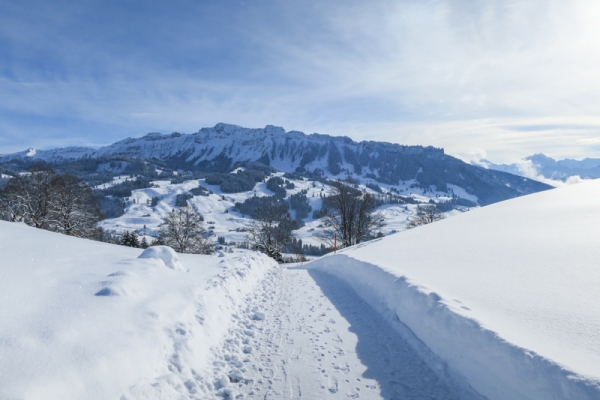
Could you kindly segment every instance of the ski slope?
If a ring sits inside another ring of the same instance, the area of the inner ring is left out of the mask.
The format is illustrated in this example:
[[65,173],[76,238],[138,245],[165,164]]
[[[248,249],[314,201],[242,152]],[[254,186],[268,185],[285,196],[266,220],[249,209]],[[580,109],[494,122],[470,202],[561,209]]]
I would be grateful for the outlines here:
[[491,399],[599,399],[600,393],[600,181],[592,181],[503,202],[435,223],[347,249],[313,262],[311,267],[344,280],[365,300],[390,320],[400,320],[427,346],[467,379],[479,393]]

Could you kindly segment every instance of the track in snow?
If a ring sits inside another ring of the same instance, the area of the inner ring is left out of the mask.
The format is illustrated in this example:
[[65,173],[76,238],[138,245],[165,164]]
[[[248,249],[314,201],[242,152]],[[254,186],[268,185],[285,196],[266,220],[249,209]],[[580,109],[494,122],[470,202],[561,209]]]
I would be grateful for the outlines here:
[[483,399],[467,386],[452,378],[445,368],[403,324],[397,323],[393,326],[357,296],[347,284],[330,275],[302,269],[276,269],[269,274],[236,315],[224,347],[218,352],[223,361],[215,363],[215,376],[222,375],[217,394],[227,398],[274,399],[338,399],[342,398],[389,399]]

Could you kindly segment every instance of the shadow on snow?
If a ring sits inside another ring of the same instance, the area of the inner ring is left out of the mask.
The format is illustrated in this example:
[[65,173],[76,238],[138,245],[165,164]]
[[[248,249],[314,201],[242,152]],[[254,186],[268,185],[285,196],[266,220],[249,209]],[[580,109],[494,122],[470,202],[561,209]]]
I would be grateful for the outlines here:
[[357,295],[355,291],[345,282],[329,274],[308,269],[309,274],[350,325],[350,329],[358,338],[356,353],[360,360],[367,369],[363,376],[379,383],[382,399],[485,399],[460,378],[456,378],[448,369],[445,363],[434,354],[401,322],[392,322],[386,319]]

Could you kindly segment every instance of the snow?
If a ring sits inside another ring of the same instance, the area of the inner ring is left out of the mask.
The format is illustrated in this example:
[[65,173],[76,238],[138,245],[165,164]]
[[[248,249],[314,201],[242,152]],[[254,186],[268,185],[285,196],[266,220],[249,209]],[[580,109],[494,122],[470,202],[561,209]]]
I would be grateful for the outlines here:
[[275,263],[260,254],[240,251],[223,256],[178,255],[179,261],[186,270],[166,268],[163,254],[158,258],[138,258],[142,250],[78,239],[36,229],[20,224],[0,221],[0,249],[2,256],[0,271],[0,398],[41,399],[143,399],[192,397],[203,398],[215,391],[215,384],[222,377],[213,375],[213,348],[222,346],[232,313]]
[[[429,351],[405,326],[397,322],[389,324],[367,304],[344,282],[331,276],[297,266],[286,270],[278,269],[270,270],[262,282],[240,307],[234,318],[228,339],[217,353],[222,363],[216,363],[227,378],[222,381],[227,385],[218,390],[217,394],[234,398],[271,399],[326,398],[333,399],[364,398],[369,399],[418,399],[427,398],[473,400],[483,398],[469,387],[468,383],[448,370],[440,359]],[[248,327],[253,327],[252,333],[248,336]]]
[[478,199],[475,195],[468,193],[466,190],[459,186],[451,184],[447,184],[447,187],[451,190],[453,194],[461,198],[477,203]]
[[136,178],[129,175],[120,175],[118,176],[114,176],[112,181],[101,184],[94,187],[94,189],[106,189],[129,180],[135,180]]
[[[159,225],[175,206],[176,195],[186,193],[195,187],[202,186],[214,192],[208,196],[196,196],[188,200],[205,219],[205,229],[211,227],[212,236],[215,242],[217,237],[223,236],[227,243],[243,243],[247,237],[244,228],[252,221],[249,217],[232,210],[236,202],[242,202],[252,196],[270,196],[274,195],[266,186],[266,182],[257,183],[252,191],[237,193],[223,193],[218,185],[208,185],[204,179],[187,181],[177,184],[172,184],[168,181],[153,181],[153,188],[134,190],[126,205],[125,214],[120,217],[101,221],[99,225],[104,229],[115,232],[136,231],[151,238],[156,237]],[[327,196],[333,193],[332,186],[302,179],[298,180],[285,178],[294,184],[294,189],[286,189],[288,195],[297,194],[305,189],[308,202],[312,209],[305,221],[305,226],[294,232],[297,238],[302,240],[304,244],[320,246],[321,242],[315,238],[315,232],[322,229],[322,221],[313,219],[312,212],[322,208],[322,199],[320,195]],[[386,218],[386,226],[381,230],[385,235],[404,230],[408,218],[415,209],[416,205],[386,204],[379,208]],[[425,203],[432,199],[439,201],[451,200],[451,197],[443,197],[441,193],[430,192],[420,195],[412,194],[413,198]],[[129,176],[118,176],[107,186],[130,178]],[[153,197],[160,198],[157,206],[151,207],[150,202]],[[395,186],[408,191],[411,182]],[[453,210],[444,214],[451,216],[462,213],[460,210]],[[361,184],[360,189],[378,195],[374,191]],[[392,186],[379,184],[386,193]],[[284,173],[278,172],[271,176],[283,177]],[[293,218],[295,211],[290,209]]]
[[7,161],[14,159],[26,159],[53,162],[59,162],[70,159],[79,159],[92,156],[96,151],[95,149],[83,147],[67,147],[48,150],[40,150],[33,148],[28,149],[17,153],[0,155],[0,159]]
[[[278,171],[293,172],[300,168],[310,171],[321,170],[328,179],[344,179],[350,176],[374,182],[373,176],[382,177],[380,171],[373,166],[362,165],[360,172],[356,172],[354,163],[349,160],[346,152],[357,155],[378,157],[380,151],[398,156],[429,153],[443,155],[443,150],[430,147],[408,146],[382,142],[355,142],[347,137],[335,137],[317,134],[307,135],[297,131],[286,132],[282,127],[267,126],[263,129],[252,129],[220,123],[212,128],[203,128],[193,134],[180,134],[162,135],[158,133],[152,133],[140,138],[129,138],[98,149],[75,147],[47,150],[27,151],[1,156],[0,160],[26,159],[58,163],[70,160],[86,158],[121,157],[149,160],[168,160],[185,154],[185,161],[199,165],[206,163],[214,163],[218,154],[231,160],[231,165],[263,159],[266,155],[269,159],[268,163]],[[99,170],[118,174],[124,171],[126,163],[113,161],[99,165]],[[335,155],[340,158],[335,174],[329,170],[330,165],[328,151],[336,148]],[[397,187],[403,191],[421,192],[422,190],[408,187],[417,181],[414,178],[404,182],[397,182]],[[389,189],[392,185],[379,184]],[[436,193],[443,196],[449,193]]]
[[177,270],[182,270],[184,269],[180,262],[176,252],[171,248],[167,246],[154,246],[144,250],[138,258],[155,259],[162,261],[164,265],[172,269]]
[[366,301],[389,320],[400,320],[430,349],[448,363],[451,368],[464,376],[477,391],[490,399],[600,399],[600,269],[596,266],[600,255],[597,239],[600,235],[600,180],[535,194],[476,209],[457,218],[451,218],[342,251],[313,262],[311,267],[344,280]]
[[140,250],[68,237],[14,223],[0,222],[0,244],[4,263],[0,266],[2,302],[0,309],[0,398],[47,399],[113,399],[207,399],[230,398],[241,395],[251,398],[292,398],[300,394],[308,398],[364,398],[433,397],[449,399],[481,399],[464,380],[445,367],[444,362],[426,348],[399,323],[390,327],[343,282],[301,268],[285,270],[260,254],[244,251],[203,256],[176,254],[164,247]]
[[[596,238],[600,236],[600,181],[593,181],[474,209],[448,219],[339,251],[307,264],[282,267],[259,253],[238,250],[209,256],[177,254],[165,246],[142,250],[73,238],[0,220],[0,277],[0,399],[101,399],[336,398],[545,399],[599,399],[600,391],[600,251]],[[205,181],[190,181],[175,185],[159,180],[156,187],[134,191],[126,216],[104,223],[135,226],[169,212],[176,196]],[[212,186],[214,194],[193,199],[217,234],[242,235],[225,229],[244,224],[245,218],[224,210],[252,193],[224,194]],[[400,230],[411,206],[383,206],[392,228]],[[303,181],[295,186],[319,194],[322,186]],[[309,221],[302,234],[309,238],[318,221]],[[255,187],[257,195],[270,195],[263,182]],[[154,195],[162,198],[154,209],[145,203]]]

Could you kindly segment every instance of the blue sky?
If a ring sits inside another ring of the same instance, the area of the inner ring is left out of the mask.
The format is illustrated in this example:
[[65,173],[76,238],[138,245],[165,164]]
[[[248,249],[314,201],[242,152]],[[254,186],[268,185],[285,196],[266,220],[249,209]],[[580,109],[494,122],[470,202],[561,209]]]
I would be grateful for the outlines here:
[[49,148],[71,145],[98,146],[153,131],[190,133],[222,121],[254,128],[271,124],[294,130],[349,136],[357,140],[381,140],[405,144],[434,145],[465,159],[486,157],[496,162],[508,162],[539,151],[558,158],[600,157],[600,6],[588,1],[416,1],[262,1],[70,1],[0,0],[0,154],[32,147]]

